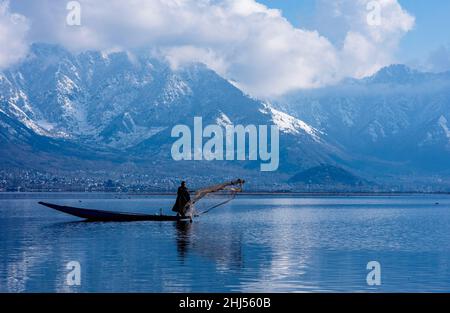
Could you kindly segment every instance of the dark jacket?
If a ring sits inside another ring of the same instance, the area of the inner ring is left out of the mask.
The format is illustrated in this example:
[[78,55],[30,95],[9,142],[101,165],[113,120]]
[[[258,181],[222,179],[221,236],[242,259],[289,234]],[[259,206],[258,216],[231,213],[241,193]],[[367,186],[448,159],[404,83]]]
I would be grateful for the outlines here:
[[190,197],[189,190],[185,187],[180,186],[178,189],[177,194],[177,198],[175,203],[172,209],[172,211],[176,212],[182,215],[186,214],[185,213],[185,209],[186,204],[190,201]]

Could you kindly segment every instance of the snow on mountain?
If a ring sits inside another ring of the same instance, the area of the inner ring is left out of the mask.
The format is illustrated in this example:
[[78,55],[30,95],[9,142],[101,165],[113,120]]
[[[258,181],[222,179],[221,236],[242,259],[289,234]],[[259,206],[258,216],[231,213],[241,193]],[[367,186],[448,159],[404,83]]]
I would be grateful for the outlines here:
[[433,123],[432,121],[427,128],[424,134],[419,137],[420,141],[419,140],[418,146],[423,149],[424,148],[436,148],[436,147],[445,149],[450,151],[450,128],[448,124],[448,119],[444,115],[440,115],[440,117],[435,119]]
[[[24,164],[50,164],[46,161],[29,162],[42,156],[42,151],[50,151],[54,166],[68,166],[75,156],[89,159],[91,166],[97,169],[110,159],[121,164],[141,164],[133,168],[137,171],[153,169],[157,165],[169,173],[191,170],[202,175],[248,171],[248,175],[256,175],[260,164],[244,163],[202,163],[201,168],[194,163],[182,164],[171,161],[170,150],[173,139],[169,134],[173,126],[179,124],[192,125],[194,116],[202,116],[204,124],[231,125],[277,125],[280,130],[280,171],[271,178],[287,181],[292,174],[326,164],[345,169],[363,178],[393,177],[419,171],[424,177],[447,174],[450,164],[450,73],[422,73],[400,65],[389,66],[370,77],[359,80],[346,80],[335,86],[320,89],[295,92],[274,103],[262,102],[246,95],[234,85],[203,65],[196,64],[174,71],[164,61],[143,55],[130,55],[126,53],[104,53],[92,51],[75,55],[57,46],[35,43],[28,58],[22,63],[0,73],[0,136],[3,150],[21,146],[19,156],[10,162],[17,166]],[[5,152],[2,159],[8,159]]]
[[[313,127],[327,134],[328,139],[345,148],[345,150],[366,160],[366,169],[371,170],[370,160],[376,159],[382,162],[400,162],[396,169],[403,168],[405,172],[422,169],[428,171],[428,160],[434,159],[435,168],[443,169],[450,165],[450,156],[447,147],[449,141],[447,121],[450,108],[450,73],[423,73],[409,68],[403,65],[393,65],[382,69],[373,76],[359,80],[347,80],[335,86],[320,89],[295,92],[278,101],[276,107],[281,108],[293,116],[301,119]],[[386,168],[386,172],[393,170]]]
[[[1,102],[3,111],[18,119],[39,134],[59,138],[71,138],[75,140],[87,140],[97,145],[124,147],[137,143],[148,138],[164,125],[157,125],[167,117],[159,118],[158,111],[170,111],[171,104],[176,106],[192,93],[187,82],[176,73],[172,72],[167,65],[147,57],[131,60],[126,53],[113,53],[108,55],[97,52],[87,52],[75,56],[56,46],[44,44],[33,44],[30,55],[22,64],[3,73],[0,78]],[[125,131],[121,130],[114,131],[113,127],[121,117],[124,123],[132,122],[132,126]]]
[[444,132],[446,136],[449,140],[450,143],[450,131],[447,120],[442,114],[439,119],[439,124]]
[[395,64],[383,68],[373,75],[369,77],[361,79],[363,82],[373,84],[403,84],[423,82],[427,75],[418,71],[401,64]]
[[[162,171],[173,173],[190,168],[199,175],[215,175],[244,169],[253,175],[258,173],[260,165],[254,162],[214,163],[203,164],[201,171],[195,163],[182,164],[172,161],[170,153],[174,140],[170,133],[173,126],[180,124],[192,125],[195,116],[202,116],[204,125],[215,124],[225,127],[229,125],[277,125],[280,129],[280,175],[297,172],[322,163],[335,163],[344,153],[321,138],[322,133],[302,120],[289,115],[245,94],[235,86],[204,65],[196,63],[173,71],[165,61],[138,54],[132,56],[126,53],[105,53],[92,51],[74,55],[60,47],[47,44],[34,44],[29,55],[21,64],[0,73],[0,109],[10,119],[20,122],[23,127],[36,135],[23,142],[22,159],[18,157],[16,164],[40,157],[40,152],[48,143],[62,148],[52,150],[54,157],[62,157],[60,161],[51,163],[58,167],[68,163],[64,160],[74,158],[74,151],[88,151],[89,162],[95,162],[94,168],[102,168],[104,160],[111,159],[128,164],[141,164],[135,167],[136,171],[149,171],[148,167],[159,163]],[[12,126],[0,130],[5,136],[5,146],[13,143],[6,134],[11,134]],[[26,155],[27,145],[38,147],[34,155]],[[38,161],[34,164],[45,164],[50,168],[49,162]],[[35,141],[44,143],[35,146]],[[71,144],[70,149],[66,150],[67,144]]]
[[281,111],[277,110],[266,103],[261,110],[261,112],[266,114],[270,114],[271,118],[273,122],[279,129],[282,132],[290,134],[299,134],[303,131],[312,137],[315,141],[320,142],[320,131],[312,127],[303,121]]
[[222,112],[218,116],[215,121],[217,125],[224,127],[231,125],[232,125],[232,123],[230,119],[227,115]]

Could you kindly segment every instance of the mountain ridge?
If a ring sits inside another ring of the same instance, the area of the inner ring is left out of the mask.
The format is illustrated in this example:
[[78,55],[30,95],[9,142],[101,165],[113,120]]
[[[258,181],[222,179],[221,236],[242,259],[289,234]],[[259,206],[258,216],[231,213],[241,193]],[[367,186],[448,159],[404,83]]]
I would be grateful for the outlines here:
[[[38,158],[39,154],[22,155],[22,163],[30,164],[29,160],[37,159],[37,164],[43,164],[39,169],[57,167],[75,156],[80,159],[78,164],[87,158],[97,159],[102,166],[107,162],[118,162],[138,164],[137,172],[151,171],[158,165],[165,169],[163,175],[173,177],[175,172],[189,175],[199,167],[194,163],[178,163],[170,159],[170,148],[174,140],[169,133],[173,126],[180,124],[192,125],[194,116],[201,116],[205,124],[216,124],[222,127],[227,123],[250,125],[279,125],[281,133],[281,162],[280,173],[275,173],[273,180],[286,180],[283,175],[325,162],[334,162],[335,156],[344,153],[328,143],[325,137],[301,120],[274,109],[269,104],[250,97],[202,64],[194,64],[175,71],[166,63],[148,56],[135,56],[132,61],[126,53],[102,54],[98,52],[86,52],[74,55],[59,47],[46,44],[34,44],[30,55],[23,63],[1,73],[0,88],[1,93],[0,108],[5,115],[20,122],[24,127],[33,132],[32,141],[38,141],[43,138],[63,147],[51,157],[60,157],[61,162],[47,162]],[[243,171],[248,175],[258,177],[256,162],[251,161],[235,162],[212,162],[204,165],[203,176],[227,176],[229,172]],[[74,154],[73,149],[63,149],[67,144],[77,146],[79,151],[90,151],[85,154]],[[34,143],[23,141],[24,147]],[[8,133],[5,128],[0,130],[4,134]]]
[[[281,188],[292,188],[290,178],[295,174],[324,164],[345,170],[363,179],[387,186],[398,185],[416,186],[407,179],[413,177],[417,184],[447,185],[445,175],[450,164],[450,114],[450,73],[422,73],[402,65],[392,65],[369,77],[358,80],[348,79],[336,85],[319,89],[298,91],[272,102],[261,101],[245,94],[233,84],[202,64],[193,64],[174,71],[165,61],[146,55],[136,55],[132,58],[124,52],[106,54],[96,51],[89,51],[75,55],[60,47],[48,44],[34,44],[28,57],[22,63],[0,73],[0,111],[2,115],[1,135],[3,168],[27,166],[32,169],[56,171],[74,164],[85,169],[103,169],[108,172],[122,171],[124,166],[133,169],[137,175],[154,171],[156,175],[177,179],[195,174],[199,177],[227,177],[233,174],[242,173],[269,186],[279,184]],[[280,166],[277,172],[269,174],[258,173],[259,163],[250,161],[236,162],[176,162],[171,159],[170,148],[174,140],[170,133],[173,126],[180,124],[192,125],[194,116],[201,116],[205,124],[214,124],[224,128],[227,124],[276,125],[280,128]],[[17,157],[13,160],[8,155],[8,149],[17,150]]]

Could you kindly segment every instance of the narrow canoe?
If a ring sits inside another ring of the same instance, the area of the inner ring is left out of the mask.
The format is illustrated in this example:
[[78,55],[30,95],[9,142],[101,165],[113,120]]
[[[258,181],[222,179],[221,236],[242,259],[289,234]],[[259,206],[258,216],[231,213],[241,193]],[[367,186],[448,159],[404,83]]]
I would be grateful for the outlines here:
[[58,205],[44,202],[39,202],[39,204],[53,209],[61,212],[91,221],[114,222],[120,222],[143,221],[177,221],[181,222],[192,220],[188,217],[182,218],[183,217],[168,215],[152,215],[132,213],[126,213],[109,211],[79,208],[67,206]]

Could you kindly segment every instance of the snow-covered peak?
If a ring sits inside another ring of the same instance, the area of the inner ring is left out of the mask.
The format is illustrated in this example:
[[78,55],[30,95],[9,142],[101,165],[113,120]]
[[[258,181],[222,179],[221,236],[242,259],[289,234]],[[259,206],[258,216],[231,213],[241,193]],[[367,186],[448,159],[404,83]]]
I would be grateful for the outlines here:
[[163,91],[162,97],[162,101],[164,105],[169,105],[178,99],[181,98],[186,95],[192,94],[192,90],[190,88],[188,84],[179,77],[175,75],[173,75],[173,76],[169,78]]
[[442,115],[441,115],[438,121],[440,127],[441,127],[445,134],[448,139],[450,140],[450,128],[449,128],[447,119]]
[[216,117],[216,121],[217,125],[224,127],[229,126],[227,125],[232,125],[232,123],[230,119],[227,115],[222,112],[221,112],[217,118]]
[[130,132],[133,132],[134,129],[136,129],[136,125],[134,120],[128,111],[123,114],[123,118],[122,123],[125,128],[126,129]]
[[321,132],[309,125],[303,121],[281,111],[275,109],[268,104],[265,104],[263,109],[260,111],[265,114],[270,114],[273,122],[279,129],[282,132],[296,135],[302,132],[306,133],[312,137],[316,142],[320,141],[320,136]]
[[399,64],[395,64],[388,66],[381,69],[373,75],[362,80],[367,83],[386,84],[410,84],[415,83],[422,82],[427,75],[411,68],[405,65]]

